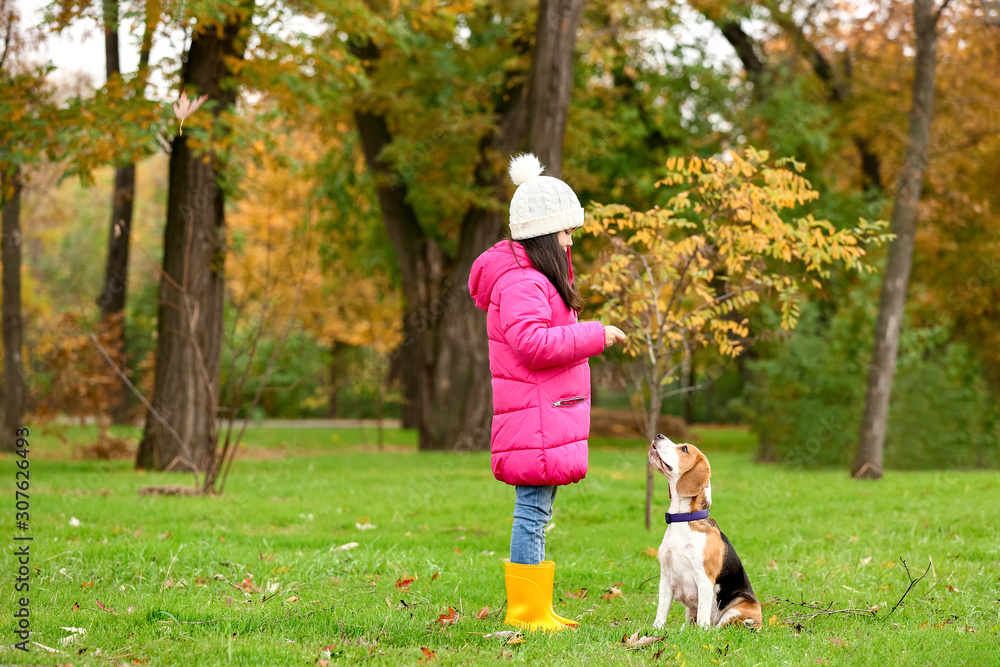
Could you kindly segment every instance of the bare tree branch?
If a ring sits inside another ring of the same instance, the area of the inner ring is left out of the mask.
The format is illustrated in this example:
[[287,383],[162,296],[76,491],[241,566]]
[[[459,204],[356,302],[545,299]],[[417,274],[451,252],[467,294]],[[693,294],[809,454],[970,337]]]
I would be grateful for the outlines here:
[[906,590],[901,597],[889,612],[889,616],[899,607],[910,592],[927,574],[930,570],[931,566],[931,562],[929,561],[928,566],[920,577],[915,579],[912,577],[905,560],[901,556],[900,558],[909,581],[909,584]]
[[[88,334],[105,360],[116,372],[147,409],[150,414],[167,430],[180,446],[188,458],[185,462],[191,466],[195,481],[195,485],[199,486],[198,474],[196,468],[193,464],[193,457],[187,445],[169,423],[155,410],[142,393],[131,381],[118,365],[114,362],[103,346],[92,332]],[[175,464],[176,459],[170,463]]]

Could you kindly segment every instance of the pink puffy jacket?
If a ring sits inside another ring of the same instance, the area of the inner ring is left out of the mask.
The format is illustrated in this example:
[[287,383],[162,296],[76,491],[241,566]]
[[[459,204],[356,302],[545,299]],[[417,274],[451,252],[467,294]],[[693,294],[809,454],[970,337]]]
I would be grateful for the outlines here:
[[486,251],[473,264],[468,286],[478,308],[486,311],[494,410],[491,438],[494,477],[511,485],[563,485],[580,481],[587,473],[590,417],[590,373],[588,358],[605,350],[605,328],[597,321],[577,323],[577,314],[566,306],[552,283],[545,276],[533,268],[521,243],[502,240]]

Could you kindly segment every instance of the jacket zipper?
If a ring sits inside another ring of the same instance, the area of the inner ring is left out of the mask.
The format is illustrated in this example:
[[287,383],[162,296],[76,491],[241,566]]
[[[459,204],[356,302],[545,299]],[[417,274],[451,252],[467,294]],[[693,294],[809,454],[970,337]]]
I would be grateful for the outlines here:
[[586,396],[578,396],[559,400],[553,403],[553,407],[561,407],[575,405],[586,400]]

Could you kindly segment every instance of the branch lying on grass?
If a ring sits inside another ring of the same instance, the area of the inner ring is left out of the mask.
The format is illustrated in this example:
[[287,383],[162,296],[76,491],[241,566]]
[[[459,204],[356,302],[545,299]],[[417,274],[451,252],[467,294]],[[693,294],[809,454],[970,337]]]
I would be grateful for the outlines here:
[[822,607],[822,603],[814,602],[796,602],[788,599],[772,596],[772,600],[785,605],[792,609],[796,607],[802,607],[811,611],[811,613],[795,613],[785,619],[801,623],[810,621],[822,616],[827,616],[839,614],[858,616],[874,616],[878,608],[864,609],[849,608],[843,609],[833,609],[834,603],[831,602]]
[[[867,616],[874,617],[879,609],[877,605],[867,609],[852,608],[838,609],[833,608],[835,603],[809,602],[797,602],[784,598],[772,596],[772,600],[786,606],[790,609],[801,607],[809,610],[808,612],[794,613],[784,620],[800,623],[811,621],[819,617],[840,614],[852,616]],[[907,596],[926,575],[930,570],[933,563],[929,563],[921,577],[913,578],[905,560],[901,556],[900,558],[909,581],[907,589],[888,613],[887,616],[892,614],[903,602]]]
[[922,575],[915,579],[911,575],[905,560],[901,556],[900,558],[909,581],[908,587],[899,600],[890,611],[888,615],[890,615],[899,607],[910,592],[927,574],[930,570],[933,562],[930,562]]

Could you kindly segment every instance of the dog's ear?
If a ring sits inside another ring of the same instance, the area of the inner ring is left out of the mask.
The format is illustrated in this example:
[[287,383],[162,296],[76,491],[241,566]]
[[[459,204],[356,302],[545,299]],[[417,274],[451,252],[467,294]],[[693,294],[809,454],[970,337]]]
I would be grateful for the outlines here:
[[700,452],[694,465],[682,475],[678,481],[677,486],[678,493],[680,497],[692,497],[696,496],[705,488],[709,485],[711,471],[707,460]]

